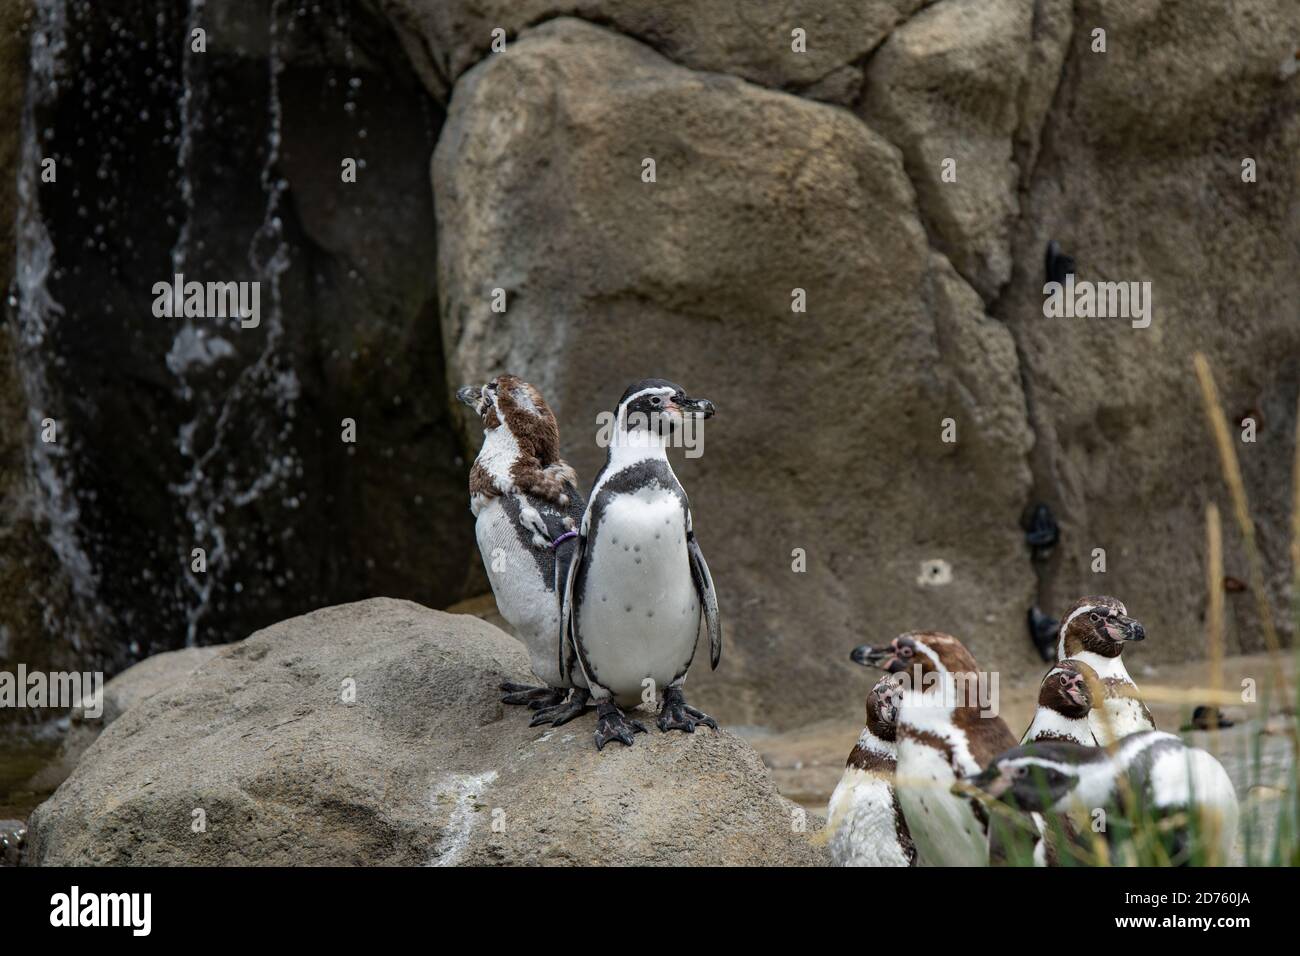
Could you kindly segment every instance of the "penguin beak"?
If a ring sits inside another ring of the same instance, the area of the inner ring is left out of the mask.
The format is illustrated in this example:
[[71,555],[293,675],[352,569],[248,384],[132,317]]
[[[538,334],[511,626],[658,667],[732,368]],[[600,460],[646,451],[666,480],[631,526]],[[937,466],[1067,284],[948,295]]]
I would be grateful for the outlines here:
[[877,667],[883,668],[886,659],[893,653],[889,647],[874,647],[865,644],[854,648],[850,655],[850,660],[862,666]]
[[995,764],[990,766],[980,773],[969,776],[955,783],[951,789],[952,794],[959,796],[968,796],[971,789],[978,789],[993,799],[998,799],[1012,787],[1012,778],[1006,774]]
[[1138,621],[1129,617],[1119,616],[1107,625],[1107,632],[1114,639],[1129,642],[1137,642],[1145,639],[1145,631],[1143,625]]
[[710,400],[702,398],[698,399],[686,397],[677,400],[676,404],[681,408],[684,413],[695,414],[707,419],[712,417],[715,413],[715,406]]
[[478,386],[469,385],[461,388],[456,392],[457,399],[468,406],[476,409],[481,396],[482,389]]

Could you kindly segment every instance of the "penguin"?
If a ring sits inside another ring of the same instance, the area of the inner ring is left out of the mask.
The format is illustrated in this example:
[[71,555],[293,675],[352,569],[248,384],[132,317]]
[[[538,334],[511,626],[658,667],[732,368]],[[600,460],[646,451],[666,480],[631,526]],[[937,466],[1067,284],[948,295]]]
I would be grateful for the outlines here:
[[1089,721],[1095,695],[1100,696],[1100,681],[1089,666],[1079,661],[1067,660],[1049,670],[1040,687],[1036,712],[1030,726],[1021,739],[1022,744],[1055,740],[1062,740],[1097,747],[1098,743]]
[[853,661],[907,677],[910,683],[903,690],[897,716],[897,759],[895,789],[921,866],[983,866],[1002,861],[1009,848],[1003,841],[1014,839],[1031,848],[1034,863],[1050,862],[1040,819],[1010,815],[1000,826],[990,828],[990,817],[981,800],[952,793],[953,784],[979,772],[998,755],[1017,744],[1003,718],[987,713],[972,696],[979,671],[975,659],[958,639],[945,633],[912,631],[900,635],[884,646],[859,645],[850,655]]
[[1019,810],[1071,814],[1083,832],[1099,818],[1095,811],[1103,809],[1111,861],[1136,866],[1139,846],[1159,841],[1171,864],[1227,865],[1237,836],[1239,807],[1233,783],[1220,763],[1206,751],[1190,747],[1175,734],[1141,730],[1108,747],[1090,747],[1066,741],[1045,741],[1014,748],[994,759],[987,768],[964,782]]
[[506,704],[526,704],[537,712],[531,723],[562,725],[585,711],[589,692],[559,668],[564,586],[575,548],[576,529],[586,505],[573,470],[559,455],[559,430],[554,414],[535,387],[513,375],[503,374],[481,385],[459,388],[457,398],[478,413],[484,428],[484,443],[468,475],[471,511],[476,520],[476,540],[499,610],[528,650],[532,671],[546,686],[501,684]]
[[1125,605],[1116,598],[1108,596],[1087,596],[1076,601],[1063,618],[1058,639],[1057,661],[1076,660],[1088,665],[1100,679],[1104,690],[1103,698],[1088,717],[1098,743],[1107,744],[1134,732],[1157,729],[1150,711],[1142,701],[1137,687],[1129,675],[1121,659],[1121,654],[1128,643],[1145,640],[1144,625],[1129,616]]
[[644,725],[624,715],[622,708],[634,706],[661,690],[664,696],[657,723],[661,731],[676,729],[691,733],[698,724],[718,729],[715,719],[685,703],[682,686],[693,659],[702,617],[709,636],[711,666],[717,668],[721,651],[721,626],[712,578],[695,534],[688,500],[669,463],[665,450],[690,416],[698,421],[715,415],[710,401],[689,397],[680,386],[664,379],[646,379],[629,386],[618,403],[604,466],[595,481],[581,522],[566,587],[563,647],[570,655],[560,662],[561,672],[577,671],[597,703],[596,749],[615,739],[629,747]]
[[844,772],[829,801],[826,828],[831,834],[828,845],[833,863],[838,866],[902,867],[916,865],[916,851],[894,789],[894,779],[897,760],[896,723],[903,678],[895,674],[884,674],[866,697],[866,724],[848,759]]

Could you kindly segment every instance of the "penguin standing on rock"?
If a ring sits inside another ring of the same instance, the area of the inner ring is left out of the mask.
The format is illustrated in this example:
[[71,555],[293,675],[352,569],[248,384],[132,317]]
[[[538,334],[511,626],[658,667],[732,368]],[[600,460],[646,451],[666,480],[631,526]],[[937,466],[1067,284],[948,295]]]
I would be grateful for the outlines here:
[[561,661],[561,672],[577,670],[597,702],[597,749],[614,739],[628,746],[645,727],[621,710],[641,703],[647,689],[664,693],[657,723],[660,729],[693,732],[697,724],[717,729],[714,719],[686,704],[681,688],[694,656],[702,616],[709,635],[712,668],[717,668],[721,650],[721,630],[713,582],[695,534],[688,500],[668,461],[666,449],[687,418],[709,418],[715,413],[711,401],[690,398],[680,386],[662,379],[645,379],[627,388],[618,405],[605,466],[595,481],[581,525],[567,583],[564,649],[572,654]]
[[1151,713],[1141,699],[1136,685],[1129,675],[1120,656],[1127,644],[1145,639],[1144,625],[1129,616],[1125,605],[1116,598],[1108,596],[1087,596],[1079,599],[1064,616],[1060,630],[1057,656],[1059,661],[1074,660],[1088,665],[1100,679],[1104,692],[1103,699],[1097,701],[1088,719],[1097,741],[1104,745],[1136,732],[1156,729]]
[[[897,718],[897,747],[896,790],[921,866],[986,866],[992,859],[1001,863],[1004,852],[1002,826],[992,835],[987,810],[978,798],[952,793],[954,784],[982,770],[989,762],[1015,744],[1015,738],[1002,718],[986,712],[971,696],[979,671],[975,659],[957,638],[938,632],[907,632],[882,647],[860,646],[851,653],[853,661],[911,677],[911,686],[904,690]],[[1035,862],[1047,862],[1041,821],[1027,817],[1014,823],[1023,833],[1026,847],[1032,846]]]
[[1148,836],[1162,845],[1171,864],[1227,865],[1236,839],[1239,810],[1233,783],[1220,763],[1208,752],[1187,746],[1177,735],[1152,731],[1131,734],[1108,748],[1088,747],[1065,741],[1040,742],[1015,748],[997,757],[986,769],[965,782],[1020,810],[1071,813],[1084,833],[1099,808],[1106,812],[1106,836],[1114,862],[1136,865],[1136,830],[1146,830]]
[[894,789],[894,780],[897,761],[896,732],[898,708],[902,691],[902,680],[898,675],[884,674],[866,698],[866,724],[848,759],[846,768],[828,804],[827,825],[832,862],[839,866],[910,866],[916,863],[916,852]]
[[576,683],[559,668],[564,587],[585,502],[577,487],[575,471],[559,457],[559,431],[554,414],[534,386],[506,373],[480,386],[467,386],[457,390],[458,399],[476,411],[484,426],[485,441],[470,471],[469,490],[479,549],[500,611],[529,651],[532,670],[546,686],[538,687],[509,683],[501,685],[505,704],[526,704],[538,711],[531,724],[562,724],[584,712],[589,697],[584,684]]
[[1061,740],[1095,747],[1098,743],[1089,721],[1095,696],[1100,696],[1101,683],[1090,667],[1080,661],[1066,660],[1051,669],[1042,681],[1036,711],[1032,722],[1022,739],[1022,744],[1055,740]]

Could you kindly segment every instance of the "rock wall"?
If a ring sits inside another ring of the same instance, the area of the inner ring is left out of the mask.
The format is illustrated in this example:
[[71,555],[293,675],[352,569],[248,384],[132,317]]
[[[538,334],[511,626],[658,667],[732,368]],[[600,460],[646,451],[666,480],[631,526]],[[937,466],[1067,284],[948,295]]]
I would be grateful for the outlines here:
[[[212,50],[202,59],[160,49],[156,76],[118,51],[157,11],[143,0],[114,28],[86,2],[68,0],[79,39],[68,66],[96,88],[85,98],[71,85],[47,109],[62,185],[41,195],[59,264],[49,288],[66,310],[53,329],[52,395],[67,424],[86,552],[99,577],[92,645],[111,655],[233,637],[311,606],[384,592],[443,606],[480,588],[462,482],[478,434],[449,402],[454,386],[508,369],[538,383],[560,415],[565,453],[589,482],[601,462],[595,423],[631,379],[664,374],[717,402],[703,457],[677,461],[721,595],[728,645],[718,673],[692,675],[699,702],[727,720],[788,726],[860,706],[861,677],[845,659],[850,646],[911,627],[940,627],[966,638],[984,665],[1027,678],[1039,669],[1022,620],[1033,602],[1056,614],[1081,592],[1115,592],[1149,625],[1144,663],[1201,653],[1203,509],[1224,493],[1190,370],[1194,350],[1208,352],[1230,411],[1261,422],[1258,442],[1239,445],[1276,606],[1283,607],[1300,324],[1297,46],[1300,11],[1292,0],[1229,5],[1216,0],[855,0],[705,4],[684,0],[365,0],[312,19],[279,2],[257,16],[223,0],[203,5]],[[280,310],[261,335],[179,338],[177,323],[148,316],[149,286],[180,260],[192,272],[276,282]],[[1080,280],[1151,282],[1153,323],[1043,317],[1043,251],[1052,238],[1077,260]],[[1038,500],[1053,507],[1063,534],[1048,563],[1033,565],[1018,520]],[[1229,650],[1257,650],[1261,637],[1249,594],[1233,594]],[[112,205],[90,204],[71,190],[106,148]],[[15,575],[13,518],[0,527],[0,595],[31,593]],[[190,547],[203,540],[224,550],[208,591],[185,570]],[[14,646],[45,625],[3,596]],[[359,151],[368,161],[356,185],[340,189],[338,160]],[[162,4],[167,37],[190,26],[187,6]],[[356,417],[362,438],[351,453],[337,439],[340,418]],[[1246,578],[1235,528],[1228,527],[1228,573]],[[81,242],[101,227],[133,245]],[[507,292],[507,314],[490,311],[495,288]],[[1092,572],[1094,548],[1106,549],[1106,574]],[[10,393],[0,415],[18,422]]]

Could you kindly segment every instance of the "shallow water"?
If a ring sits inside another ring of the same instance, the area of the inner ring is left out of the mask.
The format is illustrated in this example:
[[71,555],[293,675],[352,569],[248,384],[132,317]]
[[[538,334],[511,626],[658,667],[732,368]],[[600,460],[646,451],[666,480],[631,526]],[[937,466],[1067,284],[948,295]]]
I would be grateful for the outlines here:
[[0,730],[0,819],[26,820],[33,809],[53,791],[47,789],[33,789],[29,782],[38,772],[51,764],[57,755],[62,739],[60,728],[55,725],[44,725],[36,727],[6,727]]

